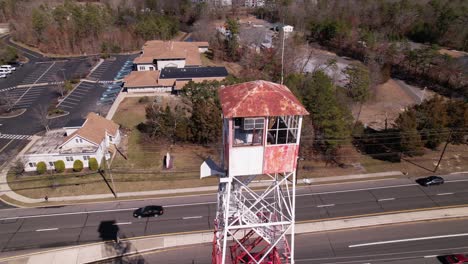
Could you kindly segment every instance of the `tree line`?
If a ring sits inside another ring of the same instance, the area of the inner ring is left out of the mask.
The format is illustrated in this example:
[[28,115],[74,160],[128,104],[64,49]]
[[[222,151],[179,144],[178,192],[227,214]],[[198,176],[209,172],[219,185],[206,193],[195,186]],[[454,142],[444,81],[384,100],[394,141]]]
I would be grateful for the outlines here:
[[145,41],[151,39],[170,39],[176,35],[181,25],[194,23],[204,9],[188,0],[164,1],[145,0],[127,1],[118,1],[108,0],[97,2],[80,3],[74,0],[68,0],[61,2],[48,0],[30,1],[0,0],[0,20],[10,23],[14,39],[29,45],[36,47],[45,52],[62,54],[105,53],[112,53],[138,50]]
[[450,97],[463,97],[468,98],[468,76],[466,70],[466,62],[460,57],[440,53],[440,46],[466,51],[468,50],[468,2],[461,0],[421,0],[373,1],[351,0],[347,1],[333,0],[325,0],[313,2],[290,2],[286,1],[258,9],[255,12],[258,17],[268,19],[273,22],[284,22],[294,25],[299,31],[306,32],[309,41],[330,49],[340,55],[347,56],[360,60],[371,67],[371,78],[381,83],[394,76],[423,87],[425,86],[437,92]]

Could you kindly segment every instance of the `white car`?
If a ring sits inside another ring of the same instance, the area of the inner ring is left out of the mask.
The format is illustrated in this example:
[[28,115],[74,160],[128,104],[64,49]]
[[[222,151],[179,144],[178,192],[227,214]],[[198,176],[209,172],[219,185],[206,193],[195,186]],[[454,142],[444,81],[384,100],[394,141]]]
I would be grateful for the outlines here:
[[0,74],[5,74],[5,75],[13,73],[11,71],[3,68],[0,68]]
[[16,68],[10,65],[2,65],[1,67],[0,65],[0,69],[5,69],[11,71],[15,71],[16,69]]

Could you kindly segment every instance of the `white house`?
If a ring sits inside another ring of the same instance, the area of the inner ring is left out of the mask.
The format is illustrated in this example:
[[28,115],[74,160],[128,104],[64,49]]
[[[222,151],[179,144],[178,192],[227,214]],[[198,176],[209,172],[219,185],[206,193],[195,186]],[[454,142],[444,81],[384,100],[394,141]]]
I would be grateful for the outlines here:
[[293,26],[289,25],[285,25],[282,27],[282,31],[287,34],[290,33],[292,33],[294,28]]
[[96,158],[100,166],[103,157],[108,153],[111,144],[115,145],[119,143],[121,138],[118,125],[112,121],[93,113],[89,113],[85,120],[81,124],[77,123],[62,128],[49,131],[40,139],[24,154],[23,159],[25,166],[25,171],[36,171],[38,162],[46,162],[47,169],[54,170],[54,162],[60,160],[64,161],[66,169],[71,169],[76,160],[81,160],[85,168],[89,166],[88,162],[90,158]]
[[244,6],[247,7],[261,7],[265,6],[265,0],[245,0]]

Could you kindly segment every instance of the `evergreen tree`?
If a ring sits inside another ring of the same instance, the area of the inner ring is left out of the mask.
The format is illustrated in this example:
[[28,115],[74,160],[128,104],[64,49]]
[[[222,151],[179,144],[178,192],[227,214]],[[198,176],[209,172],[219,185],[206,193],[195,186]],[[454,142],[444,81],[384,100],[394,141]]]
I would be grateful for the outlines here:
[[456,144],[460,144],[467,143],[468,131],[468,104],[462,101],[449,100],[447,103],[447,112],[451,114],[448,117],[447,127],[450,129],[452,134],[450,139],[451,143]]
[[308,111],[310,112],[317,139],[324,144],[323,145],[326,152],[332,152],[338,149],[340,145],[345,144],[351,133],[349,120],[345,119],[344,108],[340,107],[335,95],[335,88],[331,79],[322,71],[317,71],[305,82],[304,100],[304,104]]
[[423,155],[423,150],[422,148],[423,144],[420,135],[417,128],[416,112],[412,109],[410,109],[400,114],[396,121],[396,124],[400,131],[400,139],[401,137],[400,146],[401,150],[407,154],[411,156],[416,155]]
[[423,103],[415,107],[418,125],[418,130],[422,137],[423,141],[428,148],[434,149],[438,147],[441,143],[447,140],[449,133],[447,127],[448,122],[447,105],[442,97],[436,96],[428,100],[424,101]]

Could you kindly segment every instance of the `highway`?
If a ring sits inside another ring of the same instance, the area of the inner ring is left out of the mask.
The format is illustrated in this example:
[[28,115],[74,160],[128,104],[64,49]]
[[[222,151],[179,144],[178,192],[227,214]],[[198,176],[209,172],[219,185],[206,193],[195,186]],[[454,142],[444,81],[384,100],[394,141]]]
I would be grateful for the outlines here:
[[[443,263],[437,258],[446,254],[460,253],[468,253],[468,218],[442,221],[423,222],[341,231],[296,235],[296,252],[295,263],[300,264],[378,264],[382,263],[389,264],[430,264]],[[122,263],[145,263],[192,264],[211,263],[211,244],[204,244],[163,250],[145,253],[136,256],[123,258]],[[116,263],[114,262],[99,262],[103,263]]]
[[[8,209],[0,210],[0,246],[1,252],[8,252],[29,249],[46,248],[95,242],[110,239],[108,232],[117,232],[121,238],[212,229],[213,218],[216,210],[215,195],[196,195],[198,196],[164,198],[158,199],[85,204],[64,206],[54,206],[42,208],[18,209]],[[455,174],[446,177],[446,183],[440,186],[422,187],[414,183],[414,178],[395,179],[341,184],[313,185],[298,189],[297,193],[296,220],[301,221],[387,212],[434,207],[468,204],[468,175]],[[159,218],[139,219],[132,217],[132,211],[137,208],[149,204],[160,204],[165,206],[165,214]]]

